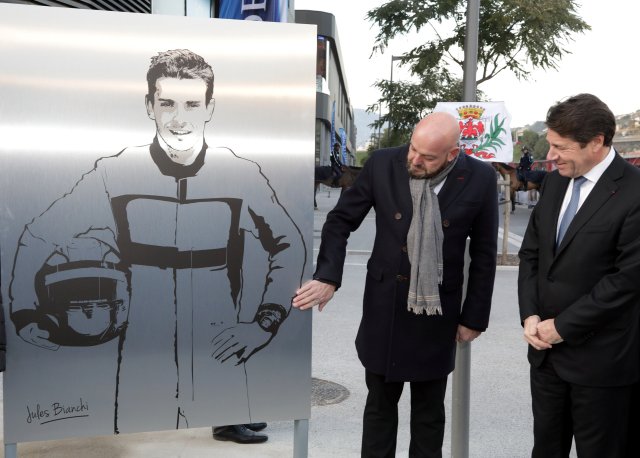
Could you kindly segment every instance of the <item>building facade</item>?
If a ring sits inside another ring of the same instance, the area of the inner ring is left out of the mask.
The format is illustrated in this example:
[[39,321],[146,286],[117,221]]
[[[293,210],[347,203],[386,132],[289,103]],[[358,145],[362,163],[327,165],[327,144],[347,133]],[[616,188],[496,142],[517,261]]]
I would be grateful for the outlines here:
[[354,111],[349,98],[344,62],[341,55],[336,20],[334,15],[326,12],[305,10],[295,10],[295,23],[316,25],[318,29],[316,80],[316,126],[315,155],[316,165],[329,165],[329,155],[332,147],[331,142],[332,119],[336,140],[344,150],[344,145],[340,133],[342,128],[346,134],[346,161],[349,166],[355,164],[356,141],[356,131],[354,117]]

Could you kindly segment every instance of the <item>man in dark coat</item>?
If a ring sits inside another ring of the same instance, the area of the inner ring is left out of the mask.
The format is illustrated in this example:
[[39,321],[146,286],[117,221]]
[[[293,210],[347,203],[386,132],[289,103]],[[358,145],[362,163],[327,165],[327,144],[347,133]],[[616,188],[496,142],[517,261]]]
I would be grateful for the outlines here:
[[[454,117],[444,113],[432,113],[416,126],[409,145],[376,151],[366,163],[354,186],[344,193],[324,224],[314,280],[308,282],[298,290],[293,305],[305,310],[316,305],[321,311],[341,283],[347,239],[359,226],[372,207],[376,211],[376,238],[369,263],[363,302],[363,315],[356,341],[358,355],[366,370],[366,381],[369,392],[365,408],[362,445],[362,457],[395,457],[397,426],[397,404],[405,382],[411,382],[411,433],[410,456],[440,457],[444,428],[444,398],[448,374],[454,369],[455,342],[470,342],[487,328],[496,266],[497,210],[495,171],[488,165],[458,152],[459,127]],[[466,298],[462,305],[465,243],[469,236],[471,260]]]
[[538,205],[533,211],[521,246],[518,289],[520,316],[524,326],[524,338],[528,343],[534,428],[533,458],[569,457],[573,438],[580,458],[600,457],[615,458],[624,456],[632,385],[639,377],[640,223],[640,171],[618,156],[612,146],[616,118],[603,102],[591,94],[580,94],[551,107],[547,115],[547,137],[550,147],[547,159],[556,162],[557,170],[547,175]]
[[344,166],[341,160],[340,148],[340,144],[336,142],[333,146],[330,156],[330,165],[333,176],[333,186],[337,187],[339,186],[338,182],[343,173],[342,169]]

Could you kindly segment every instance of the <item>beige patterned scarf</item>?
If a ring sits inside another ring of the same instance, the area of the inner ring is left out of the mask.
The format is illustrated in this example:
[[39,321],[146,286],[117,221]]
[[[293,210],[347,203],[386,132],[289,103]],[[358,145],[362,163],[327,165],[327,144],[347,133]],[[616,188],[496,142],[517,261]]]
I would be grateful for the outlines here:
[[443,267],[443,234],[439,201],[433,189],[444,180],[453,168],[457,160],[457,155],[445,168],[434,177],[423,179],[410,177],[410,188],[413,205],[413,214],[407,238],[407,245],[409,258],[411,265],[410,284],[408,298],[408,310],[416,314],[442,315],[438,285],[442,283]]

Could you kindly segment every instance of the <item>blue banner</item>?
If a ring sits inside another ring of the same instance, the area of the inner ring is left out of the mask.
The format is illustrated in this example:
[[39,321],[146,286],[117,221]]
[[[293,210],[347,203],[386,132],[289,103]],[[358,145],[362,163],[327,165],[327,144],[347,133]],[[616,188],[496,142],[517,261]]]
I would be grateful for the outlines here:
[[346,132],[343,128],[340,128],[341,144],[341,149],[342,163],[346,165],[347,164],[348,164],[347,158],[347,154],[346,143],[347,143]]
[[336,142],[335,121],[335,115],[336,103],[334,99],[332,107],[331,122],[331,140],[329,148],[331,152]]
[[225,19],[233,19],[278,22],[287,22],[288,0],[220,0],[218,17]]

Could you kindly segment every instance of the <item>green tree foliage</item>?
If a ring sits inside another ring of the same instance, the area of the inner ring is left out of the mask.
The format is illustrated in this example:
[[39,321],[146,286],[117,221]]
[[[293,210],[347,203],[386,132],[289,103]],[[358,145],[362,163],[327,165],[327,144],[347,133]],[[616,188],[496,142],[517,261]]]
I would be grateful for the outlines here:
[[368,158],[370,153],[366,150],[360,150],[356,152],[356,162],[355,166],[362,167]]
[[[390,120],[392,129],[405,130],[430,111],[438,100],[458,101],[462,99],[461,81],[453,75],[460,74],[463,66],[467,0],[391,0],[368,12],[367,19],[380,28],[373,47],[373,52],[383,52],[393,38],[426,28],[432,32],[433,39],[408,51],[402,56],[401,65],[408,65],[417,83],[378,81],[377,86],[381,92],[380,101],[368,107],[368,111],[376,111],[381,103],[390,104],[389,113],[377,121],[384,125]],[[518,78],[527,79],[534,69],[556,69],[563,56],[569,52],[566,46],[575,34],[591,29],[576,13],[577,6],[574,0],[481,0],[480,5],[480,24],[478,50],[478,85],[505,71],[510,71]]]
[[[374,85],[380,90],[381,98],[378,102],[367,107],[367,111],[376,113],[380,111],[380,103],[388,103],[388,112],[374,121],[370,126],[376,129],[388,127],[390,122],[391,135],[386,135],[381,138],[381,147],[384,143],[389,146],[408,142],[413,129],[417,122],[433,110],[438,101],[449,100],[461,100],[463,93],[462,80],[450,77],[447,71],[442,74],[428,74],[417,83],[401,81],[391,83],[387,80],[379,80]],[[477,90],[477,101],[485,98],[484,92]],[[400,140],[396,143],[385,141],[385,137]]]
[[527,146],[532,152],[537,141],[538,141],[539,135],[535,132],[531,130],[524,130],[519,140],[522,146]]
[[533,150],[533,154],[534,159],[545,160],[549,149],[549,144],[544,135],[541,135],[534,146]]
[[412,129],[402,130],[390,130],[384,127],[378,137],[377,132],[371,135],[371,139],[366,151],[370,153],[378,149],[400,145],[409,142],[412,133]]

